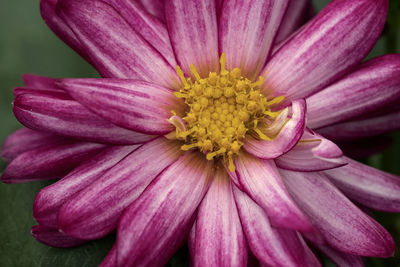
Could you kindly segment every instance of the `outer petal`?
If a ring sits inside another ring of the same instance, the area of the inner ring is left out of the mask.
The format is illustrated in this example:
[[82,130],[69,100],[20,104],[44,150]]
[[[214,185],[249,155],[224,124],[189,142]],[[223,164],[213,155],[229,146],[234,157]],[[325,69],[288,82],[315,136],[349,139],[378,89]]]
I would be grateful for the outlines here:
[[49,246],[62,248],[73,247],[82,244],[87,241],[83,240],[74,238],[64,234],[59,229],[55,228],[51,228],[40,225],[35,225],[37,226],[33,226],[31,230],[31,234],[40,242],[45,244]]
[[273,225],[290,229],[307,231],[311,230],[311,226],[307,219],[290,197],[286,191],[274,162],[270,160],[261,160],[248,154],[241,153],[235,160],[236,171],[240,183],[247,194],[264,209]]
[[322,128],[318,129],[318,132],[330,139],[335,140],[349,140],[362,138],[380,135],[386,133],[396,130],[400,129],[400,111],[396,111],[394,112],[376,116],[369,118],[360,118],[353,121],[349,121],[336,124]]
[[343,154],[339,147],[329,140],[322,137],[316,134],[314,134],[305,138],[303,137],[292,150],[278,158],[275,159],[275,162],[278,167],[283,169],[295,171],[320,171],[344,166],[347,162],[343,156]]
[[178,63],[184,72],[190,74],[190,64],[194,64],[201,77],[208,76],[209,71],[216,71],[219,69],[218,58],[218,34],[215,1],[209,0],[195,0],[191,1],[179,0],[166,0],[165,3],[166,20],[172,44]]
[[361,211],[342,194],[335,186],[330,183],[326,177],[320,173],[299,173],[281,170],[281,173],[287,188],[297,203],[308,216],[315,226],[322,234],[327,242],[334,248],[346,253],[371,257],[388,257],[394,254],[394,243],[389,233],[380,225]]
[[87,239],[94,239],[102,237],[109,233],[116,227],[121,215],[125,208],[135,201],[155,177],[167,167],[178,159],[182,151],[177,143],[161,137],[142,146],[121,161],[88,187],[77,194],[71,199],[63,205],[58,215],[58,222],[61,229],[67,234],[78,238]]
[[49,27],[58,37],[79,54],[88,61],[90,62],[89,58],[85,52],[80,42],[73,32],[68,26],[61,18],[57,16],[56,11],[56,4],[58,0],[40,0],[40,9],[41,15],[44,20]]
[[23,153],[16,157],[6,168],[1,176],[1,180],[6,183],[21,183],[30,181],[52,179],[59,178],[63,176],[82,162],[98,153],[105,148],[105,145],[92,143],[80,143],[68,141],[63,142],[40,147]]
[[93,63],[103,77],[130,78],[135,78],[159,84],[168,87],[174,87],[178,85],[178,79],[174,70],[161,55],[130,27],[128,23],[121,17],[115,9],[102,1],[90,0],[59,0],[57,3],[57,12],[73,31],[82,44]]
[[[138,1],[124,0],[105,0],[105,2],[110,3],[115,9],[119,11],[124,18],[134,30],[138,33],[158,51],[159,51],[172,67],[177,65],[167,30],[166,25],[149,13],[145,9]],[[162,14],[163,16],[164,7],[162,1],[154,1],[154,7],[160,6]],[[150,2],[149,0],[146,7],[150,7]]]
[[248,136],[243,140],[244,144],[243,146],[247,151],[256,156],[260,158],[267,159],[273,159],[278,157],[286,153],[295,146],[300,139],[304,131],[305,123],[306,106],[304,100],[297,100],[292,102],[292,117],[283,127],[276,138],[270,141],[258,140],[252,137]]
[[357,70],[334,84],[312,96],[307,99],[307,125],[312,128],[319,128],[356,117],[364,114],[373,112],[381,108],[392,105],[400,100],[400,54],[380,56],[365,63]]
[[52,134],[41,132],[31,130],[26,128],[22,128],[9,135],[2,145],[0,153],[1,157],[5,159],[8,163],[22,153],[44,146],[58,143],[62,142],[63,138]]
[[146,189],[139,199],[132,204],[126,211],[119,224],[117,240],[118,244],[118,265],[123,266],[162,266],[180,246],[188,234],[194,220],[193,215],[196,209],[200,203],[207,190],[213,164],[198,153],[195,152],[186,154],[157,177]]
[[57,80],[56,79],[48,77],[35,75],[33,74],[24,74],[23,76],[22,74],[22,79],[25,85],[25,87],[30,88],[52,90],[56,91],[62,89],[59,89],[55,82]]
[[137,146],[114,146],[106,149],[94,157],[83,163],[58,182],[44,188],[38,193],[35,199],[33,209],[33,216],[39,224],[51,227],[57,227],[58,229],[57,217],[59,210],[64,203],[75,195],[80,191],[84,189],[100,178],[104,173],[115,165],[127,155],[137,148]]
[[275,53],[262,72],[264,78],[264,94],[285,95],[290,100],[306,97],[318,91],[342,76],[362,60],[369,52],[379,37],[384,25],[388,7],[388,0],[337,0],[332,2],[324,9],[299,32]]
[[282,22],[279,28],[279,30],[275,40],[275,43],[279,44],[287,38],[298,29],[311,18],[313,14],[313,9],[311,0],[292,0],[289,5],[285,14]]
[[351,267],[362,267],[364,266],[362,258],[358,256],[349,254],[343,253],[334,249],[327,245],[321,245],[315,244],[320,251],[322,252],[332,260],[337,266],[341,266],[346,267],[346,266]]
[[180,114],[185,106],[184,103],[174,96],[172,90],[149,83],[135,80],[103,79],[70,79],[62,80],[60,86],[64,89],[74,98],[93,112],[119,126],[136,131],[151,134],[167,134],[176,128],[167,120],[171,115],[171,109]]
[[19,121],[27,127],[32,129],[90,141],[118,144],[129,144],[142,143],[155,137],[149,135],[136,132],[118,127],[111,123],[92,113],[76,101],[68,99],[64,99],[56,95],[27,94],[23,94],[16,97],[13,104],[14,114]]
[[233,196],[231,181],[223,168],[217,169],[214,177],[209,189],[198,210],[198,214],[196,224],[196,232],[194,262],[194,266],[247,266],[247,246],[235,203]]
[[219,26],[220,52],[225,52],[227,60],[227,69],[232,69],[236,67],[240,67],[244,76],[254,80],[264,65],[287,7],[290,1],[286,0],[259,0],[253,1],[229,0],[225,0],[223,6]]
[[400,212],[400,177],[376,169],[357,162],[349,158],[346,159],[350,163],[344,167],[324,172],[334,183],[338,187],[350,198],[368,207],[379,210],[391,212]]
[[58,89],[48,88],[43,89],[41,88],[32,88],[22,87],[18,87],[13,89],[13,95],[16,97],[23,94],[32,94],[45,95],[49,95],[58,96],[64,99],[73,99],[69,96],[63,91]]
[[[298,235],[293,231],[282,230],[280,231],[270,226],[269,220],[267,214],[251,199],[244,193],[234,186],[233,190],[238,211],[245,235],[250,248],[253,253],[261,263],[270,266],[310,266],[306,261],[305,252]],[[288,238],[283,238],[284,234]]]

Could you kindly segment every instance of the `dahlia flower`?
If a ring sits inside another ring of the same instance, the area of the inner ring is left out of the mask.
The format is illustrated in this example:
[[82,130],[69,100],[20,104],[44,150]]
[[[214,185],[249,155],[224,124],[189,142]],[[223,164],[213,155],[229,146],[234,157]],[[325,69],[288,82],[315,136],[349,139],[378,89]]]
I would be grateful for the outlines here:
[[394,212],[400,211],[400,178],[364,165],[345,156],[335,142],[375,136],[399,128],[400,54],[391,54],[362,62],[380,36],[385,22],[388,6],[387,0],[337,0],[332,2],[304,26],[300,27],[309,8],[309,1],[269,0],[242,1],[180,0],[151,1],[107,0],[41,0],[42,16],[53,31],[97,69],[102,78],[80,79],[56,79],[32,75],[24,75],[25,86],[14,90],[15,96],[13,107],[16,118],[26,127],[10,135],[3,145],[2,155],[9,163],[2,176],[2,182],[16,183],[45,179],[61,179],[41,190],[34,201],[34,217],[39,225],[32,227],[32,234],[39,241],[54,247],[68,247],[103,237],[116,230],[117,240],[101,266],[162,266],[187,240],[192,264],[196,266],[246,266],[249,261],[264,266],[320,266],[319,261],[309,246],[322,252],[340,266],[362,266],[362,257],[388,257],[394,254],[394,243],[389,233],[358,207]]

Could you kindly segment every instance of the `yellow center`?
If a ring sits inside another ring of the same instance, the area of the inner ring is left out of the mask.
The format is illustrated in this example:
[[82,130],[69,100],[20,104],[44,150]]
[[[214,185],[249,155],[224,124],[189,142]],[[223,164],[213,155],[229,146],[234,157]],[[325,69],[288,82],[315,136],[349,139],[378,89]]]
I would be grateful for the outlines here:
[[270,107],[281,102],[285,98],[281,97],[274,98],[270,101],[259,91],[264,79],[260,76],[258,81],[252,82],[246,78],[241,76],[241,71],[238,67],[230,71],[225,69],[226,56],[223,52],[220,59],[221,70],[219,74],[210,71],[208,78],[201,78],[193,64],[191,66],[191,71],[195,79],[186,78],[178,65],[177,72],[182,82],[182,86],[179,92],[174,93],[176,97],[183,99],[189,108],[183,119],[185,126],[177,127],[175,135],[177,139],[184,140],[185,144],[181,146],[181,150],[188,150],[193,148],[197,148],[201,151],[206,154],[207,159],[211,160],[216,157],[220,157],[228,163],[230,171],[234,171],[233,157],[238,154],[240,149],[243,144],[242,140],[246,134],[252,134],[263,140],[271,140],[271,138],[263,133],[258,127],[260,120],[267,117],[273,120],[278,116],[280,112],[273,112]]

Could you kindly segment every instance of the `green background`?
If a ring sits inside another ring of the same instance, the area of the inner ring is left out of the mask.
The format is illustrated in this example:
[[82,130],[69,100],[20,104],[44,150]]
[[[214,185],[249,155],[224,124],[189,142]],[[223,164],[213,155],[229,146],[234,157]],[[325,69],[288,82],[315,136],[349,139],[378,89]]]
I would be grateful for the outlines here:
[[[2,143],[10,133],[21,127],[13,116],[11,106],[12,98],[12,88],[22,85],[20,77],[23,72],[55,77],[97,77],[96,72],[83,60],[53,35],[41,19],[39,9],[39,1],[25,0],[18,0],[8,1],[2,0],[0,7],[0,142]],[[30,227],[36,224],[32,217],[32,206],[34,197],[39,190],[51,182],[35,182],[27,184],[8,185],[0,183],[0,266],[10,267],[15,266],[44,266],[48,267],[61,266],[97,266],[106,254],[115,239],[113,235],[101,240],[90,242],[80,247],[68,249],[60,249],[48,247],[36,241],[30,234]],[[375,56],[387,53],[400,52],[400,0],[390,0],[389,14],[386,27],[383,35],[369,57]],[[400,133],[392,133],[395,138],[395,143],[383,153],[366,160],[370,165],[400,175],[400,157],[398,153],[400,149]],[[397,242],[400,247],[400,214],[374,213],[375,218],[389,230]],[[366,266],[400,266],[400,257],[398,248],[395,257],[388,259],[369,259]],[[185,266],[186,250],[181,250],[169,263],[173,266]],[[314,0],[315,6],[319,11],[328,1]],[[0,160],[0,171],[4,169],[5,163]],[[332,266],[330,262],[325,259],[326,266]]]

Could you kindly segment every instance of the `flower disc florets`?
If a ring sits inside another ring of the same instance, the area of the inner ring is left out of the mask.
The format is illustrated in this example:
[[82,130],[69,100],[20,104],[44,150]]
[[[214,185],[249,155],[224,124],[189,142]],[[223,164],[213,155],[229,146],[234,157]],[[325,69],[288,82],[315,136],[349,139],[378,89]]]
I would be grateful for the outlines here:
[[185,123],[185,127],[177,127],[176,138],[184,140],[185,144],[181,146],[181,150],[188,150],[193,148],[197,148],[207,155],[209,161],[215,157],[221,157],[229,163],[229,170],[234,171],[233,157],[238,154],[240,149],[243,144],[242,140],[249,131],[263,140],[270,140],[271,138],[263,134],[257,125],[261,119],[267,116],[274,118],[280,113],[271,111],[270,106],[283,100],[282,96],[269,101],[260,91],[260,87],[263,82],[263,78],[259,77],[259,81],[253,82],[242,76],[239,67],[229,71],[225,69],[225,54],[223,53],[220,59],[221,68],[219,75],[215,72],[210,72],[208,77],[204,78],[200,77],[194,65],[191,65],[191,71],[195,79],[194,81],[190,78],[186,78],[178,65],[177,72],[182,82],[182,86],[179,92],[175,92],[175,96],[184,100],[188,107],[188,109],[183,119]]

